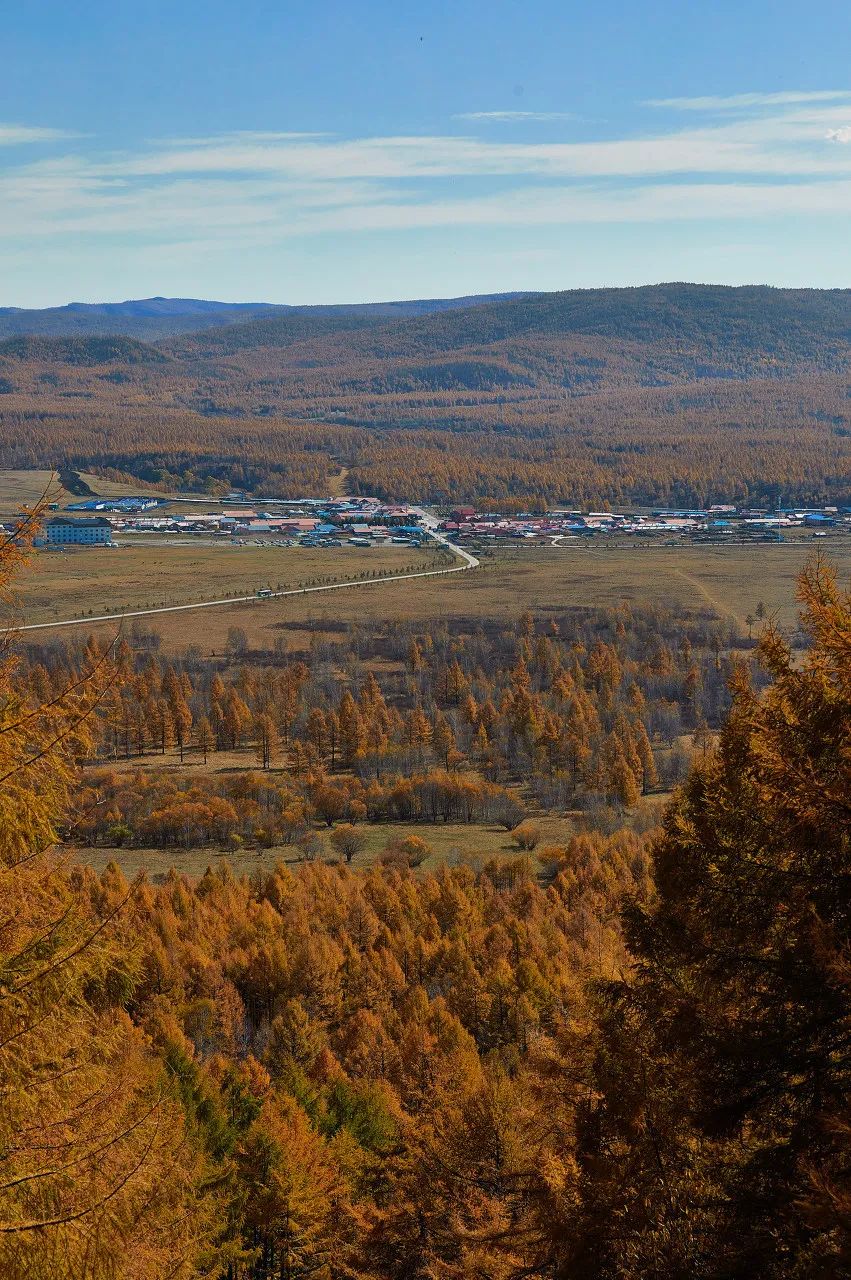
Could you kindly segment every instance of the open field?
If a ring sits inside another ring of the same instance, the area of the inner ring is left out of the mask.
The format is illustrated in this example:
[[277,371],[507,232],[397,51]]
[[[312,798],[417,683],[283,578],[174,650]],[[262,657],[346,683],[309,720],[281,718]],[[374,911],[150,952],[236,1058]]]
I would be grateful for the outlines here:
[[[116,497],[135,496],[141,493],[152,497],[167,496],[160,490],[141,484],[137,481],[122,482],[110,480],[96,474],[84,472],[79,472],[80,478],[98,497]],[[69,497],[67,501],[77,501],[82,500]]]
[[[425,870],[435,869],[441,863],[469,862],[499,856],[520,856],[521,852],[505,829],[493,825],[461,824],[376,823],[363,825],[361,829],[368,842],[367,847],[353,859],[352,867],[364,867],[373,863],[390,840],[416,835],[426,841],[433,854],[422,864]],[[280,860],[294,864],[301,859],[300,851],[284,844],[270,849],[246,848],[234,851],[211,846],[192,849],[96,848],[75,850],[74,859],[88,864],[100,871],[112,860],[116,861],[128,877],[144,869],[151,878],[165,874],[172,867],[191,876],[201,876],[208,866],[227,861],[239,875],[262,869],[269,870]],[[535,820],[543,832],[540,847],[565,841],[572,831],[570,819],[548,815]],[[338,856],[329,845],[324,857],[330,859]],[[330,829],[318,829],[319,836],[330,835]]]
[[[341,621],[369,622],[379,617],[413,620],[423,625],[442,619],[516,618],[526,607],[541,615],[580,606],[607,607],[656,603],[698,610],[709,609],[734,620],[742,630],[760,599],[783,627],[793,627],[797,616],[794,581],[816,546],[832,559],[844,583],[851,579],[851,543],[840,539],[748,547],[700,546],[606,549],[601,544],[519,549],[487,555],[479,569],[446,577],[369,585],[341,593],[321,593],[256,604],[252,602],[205,611],[202,628],[195,613],[161,615],[149,623],[161,633],[166,648],[174,649],[202,641],[212,651],[222,651],[229,627],[242,627],[255,647],[271,648],[284,637],[292,650],[304,647],[309,630],[338,630]],[[266,565],[265,574],[281,581],[280,558],[289,554],[300,576],[331,572],[344,563],[355,569],[355,560],[328,559],[332,552],[295,549],[277,552],[246,548],[243,554],[257,556],[239,579],[257,585],[251,574]],[[417,553],[407,548],[364,551],[373,567],[413,563]],[[159,598],[163,591],[146,590],[144,566],[139,564],[136,598]],[[95,554],[120,565],[129,552],[81,553],[81,557]],[[321,557],[320,564],[308,568],[308,556]],[[209,555],[225,555],[230,548],[215,549]],[[233,575],[244,572],[234,560]],[[161,582],[159,566],[150,572]],[[205,558],[208,572],[215,572],[211,561]],[[39,608],[50,608],[43,595]],[[96,590],[105,604],[102,588]]]
[[[60,509],[65,509],[69,503],[80,502],[81,498],[68,493],[60,484],[56,472],[45,470],[0,470],[0,519],[7,519],[17,514],[24,505],[34,505],[47,490],[51,500],[57,502]],[[156,496],[161,496],[157,490],[152,490],[138,484],[114,482],[92,474],[80,473],[82,479],[98,496],[105,497],[135,496],[141,492]]]
[[[437,564],[438,554],[435,549],[394,546],[319,548],[285,547],[278,543],[234,545],[227,541],[170,545],[154,536],[142,542],[126,540],[116,548],[73,548],[41,550],[34,555],[16,609],[16,622],[31,624],[93,614],[184,604],[230,595],[247,595],[266,585],[274,589],[296,588],[313,583],[361,577],[372,571],[398,573],[410,568],[423,571]],[[180,615],[183,636],[195,642],[202,633],[206,644],[212,610]],[[234,621],[232,608],[224,609],[230,620],[221,633],[223,640]],[[263,609],[275,602],[263,601]]]
[[[692,609],[710,609],[737,622],[745,630],[746,618],[760,600],[784,627],[794,625],[798,613],[795,598],[796,578],[817,544],[798,542],[778,545],[732,546],[687,545],[617,548],[607,548],[604,544],[533,549],[522,548],[485,559],[481,570],[467,580],[469,595],[485,613],[489,596],[517,591],[520,607],[544,612],[582,604],[604,607],[653,603]],[[829,543],[821,548],[830,555],[846,582],[851,574],[851,543],[841,540]],[[489,590],[479,590],[487,582]]]
[[[99,873],[113,860],[129,879],[142,871],[153,881],[165,876],[171,868],[191,877],[201,877],[206,869],[227,862],[237,875],[249,875],[258,871],[270,871],[279,861],[294,866],[304,859],[298,849],[287,844],[270,848],[246,847],[235,850],[209,845],[190,849],[152,848],[71,847],[67,852],[72,861],[91,866]],[[352,859],[351,866],[363,869],[373,864],[391,841],[418,835],[433,851],[421,865],[422,872],[435,871],[441,864],[455,865],[462,863],[475,866],[493,858],[508,858],[524,856],[505,829],[495,825],[452,823],[364,823],[360,829],[367,840],[366,848]],[[543,869],[541,856],[548,846],[563,845],[578,829],[567,815],[545,814],[532,818],[542,834],[536,852],[528,854],[539,870]],[[644,830],[660,819],[670,793],[660,793],[641,801],[648,814]],[[324,861],[336,861],[339,856],[326,840],[331,831],[323,827],[316,830],[328,847],[319,855]]]
[[51,485],[52,477],[54,481],[50,495],[57,501],[64,504],[65,494],[50,471],[16,470],[0,470],[0,517],[8,518],[18,513],[24,505],[33,506]]

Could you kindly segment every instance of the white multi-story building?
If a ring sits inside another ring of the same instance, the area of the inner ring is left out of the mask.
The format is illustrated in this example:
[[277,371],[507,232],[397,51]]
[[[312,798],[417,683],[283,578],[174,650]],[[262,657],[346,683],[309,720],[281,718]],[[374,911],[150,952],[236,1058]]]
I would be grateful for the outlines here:
[[47,545],[107,545],[111,543],[112,528],[109,520],[101,516],[89,519],[58,516],[48,520],[45,527],[46,541]]

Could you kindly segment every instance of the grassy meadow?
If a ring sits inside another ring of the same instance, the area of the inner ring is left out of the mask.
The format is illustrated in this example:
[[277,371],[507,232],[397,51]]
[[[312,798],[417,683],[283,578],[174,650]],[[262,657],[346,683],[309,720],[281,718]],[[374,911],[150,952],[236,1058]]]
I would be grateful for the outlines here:
[[[352,590],[225,606],[203,613],[203,645],[220,652],[230,627],[240,626],[257,648],[272,648],[282,637],[291,650],[303,649],[312,631],[338,631],[341,622],[367,624],[380,617],[409,620],[425,627],[437,620],[513,619],[526,608],[543,617],[576,607],[613,607],[623,603],[638,607],[649,603],[717,614],[732,620],[746,634],[746,619],[761,601],[782,627],[794,628],[798,610],[795,595],[797,575],[817,547],[830,557],[845,583],[851,578],[851,541],[838,538],[816,544],[803,540],[779,545],[731,546],[688,545],[617,548],[571,544],[554,547],[527,547],[487,554],[478,570],[435,578],[367,585]],[[92,552],[73,565],[69,555],[40,585],[34,574],[26,620],[52,620],[52,609],[60,609],[59,617],[106,603],[148,602],[187,593],[187,599],[210,597],[209,585],[220,595],[231,589],[249,591],[267,580],[295,583],[320,574],[357,573],[368,566],[399,571],[407,565],[433,558],[434,553],[394,547],[357,551],[241,548],[165,548],[152,564],[146,564],[145,549],[96,553],[114,574],[133,568],[132,589],[120,590],[127,577],[84,585]],[[168,651],[199,642],[199,615],[190,612],[151,619]],[[63,597],[61,606],[48,594],[55,589]]]
[[[202,875],[207,866],[215,866],[225,861],[240,875],[273,868],[280,861],[294,865],[303,857],[294,846],[280,845],[267,849],[247,846],[237,850],[211,846],[188,849],[136,848],[83,848],[73,851],[74,860],[93,866],[99,872],[113,859],[129,878],[142,869],[152,878],[166,874],[171,866],[193,877]],[[425,870],[432,870],[442,863],[474,863],[479,859],[520,856],[521,852],[503,827],[475,824],[365,823],[362,827],[367,847],[353,858],[352,867],[365,867],[375,862],[389,841],[415,835],[421,837],[433,852],[422,865]],[[569,819],[555,815],[546,815],[536,821],[542,830],[539,849],[566,841],[573,829]],[[326,840],[331,830],[317,827],[318,834],[328,847],[319,856],[334,860],[339,856]]]
[[[252,594],[260,587],[285,590],[316,583],[362,577],[372,571],[396,573],[411,569],[428,569],[438,562],[436,550],[400,546],[320,548],[287,547],[275,542],[235,545],[224,539],[212,545],[207,540],[174,544],[157,537],[140,535],[134,540],[124,538],[116,548],[86,548],[40,549],[34,554],[16,605],[16,620],[21,624],[35,624],[79,617],[193,603],[227,596]],[[223,629],[212,619],[217,610],[179,615],[181,643],[196,643],[199,631],[214,645],[225,638],[229,626],[244,625],[238,606],[224,609],[229,621]],[[246,615],[271,606],[272,601],[243,606]],[[276,616],[288,612],[277,607]]]

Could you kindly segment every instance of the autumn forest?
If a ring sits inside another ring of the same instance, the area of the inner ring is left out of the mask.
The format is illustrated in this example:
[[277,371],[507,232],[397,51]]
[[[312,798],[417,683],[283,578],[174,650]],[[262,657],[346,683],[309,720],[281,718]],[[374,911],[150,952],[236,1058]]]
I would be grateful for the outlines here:
[[429,502],[515,503],[521,506],[620,504],[694,506],[715,502],[841,504],[850,501],[848,339],[851,305],[849,292],[665,285],[636,289],[592,290],[466,301],[470,305],[392,304],[385,308],[291,308],[192,333],[174,333],[175,317],[140,324],[122,314],[108,319],[115,331],[80,332],[54,313],[33,313],[31,329],[0,340],[0,445],[7,467],[76,467],[186,491],[237,487],[268,495],[321,494],[342,470],[350,492]]

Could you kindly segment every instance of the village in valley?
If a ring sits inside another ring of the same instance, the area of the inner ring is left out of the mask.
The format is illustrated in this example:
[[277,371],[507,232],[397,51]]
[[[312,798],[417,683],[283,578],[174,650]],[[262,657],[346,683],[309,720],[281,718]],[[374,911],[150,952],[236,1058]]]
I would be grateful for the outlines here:
[[701,509],[659,509],[647,512],[555,510],[542,514],[523,513],[511,516],[495,512],[480,512],[468,505],[455,508],[440,527],[454,541],[498,542],[504,540],[554,541],[611,536],[650,537],[682,537],[703,542],[745,539],[759,541],[780,542],[790,534],[805,532],[816,537],[828,531],[851,531],[851,509],[830,507],[816,509],[784,507],[772,511],[723,504]]
[[[820,508],[780,507],[771,511],[718,503],[702,509],[657,509],[650,511],[587,511],[558,509],[542,513],[481,511],[470,505],[436,506],[431,513],[405,502],[387,503],[373,496],[253,500],[245,493],[233,493],[215,503],[215,510],[202,510],[202,499],[137,495],[121,497],[92,497],[51,510],[36,544],[47,547],[117,545],[125,538],[146,537],[281,540],[288,546],[335,547],[391,544],[417,546],[437,530],[450,542],[501,545],[519,541],[550,544],[591,538],[678,539],[708,543],[740,540],[780,543],[790,536],[818,536],[851,532],[851,509],[832,506]],[[6,522],[7,531],[14,532],[14,522]]]

